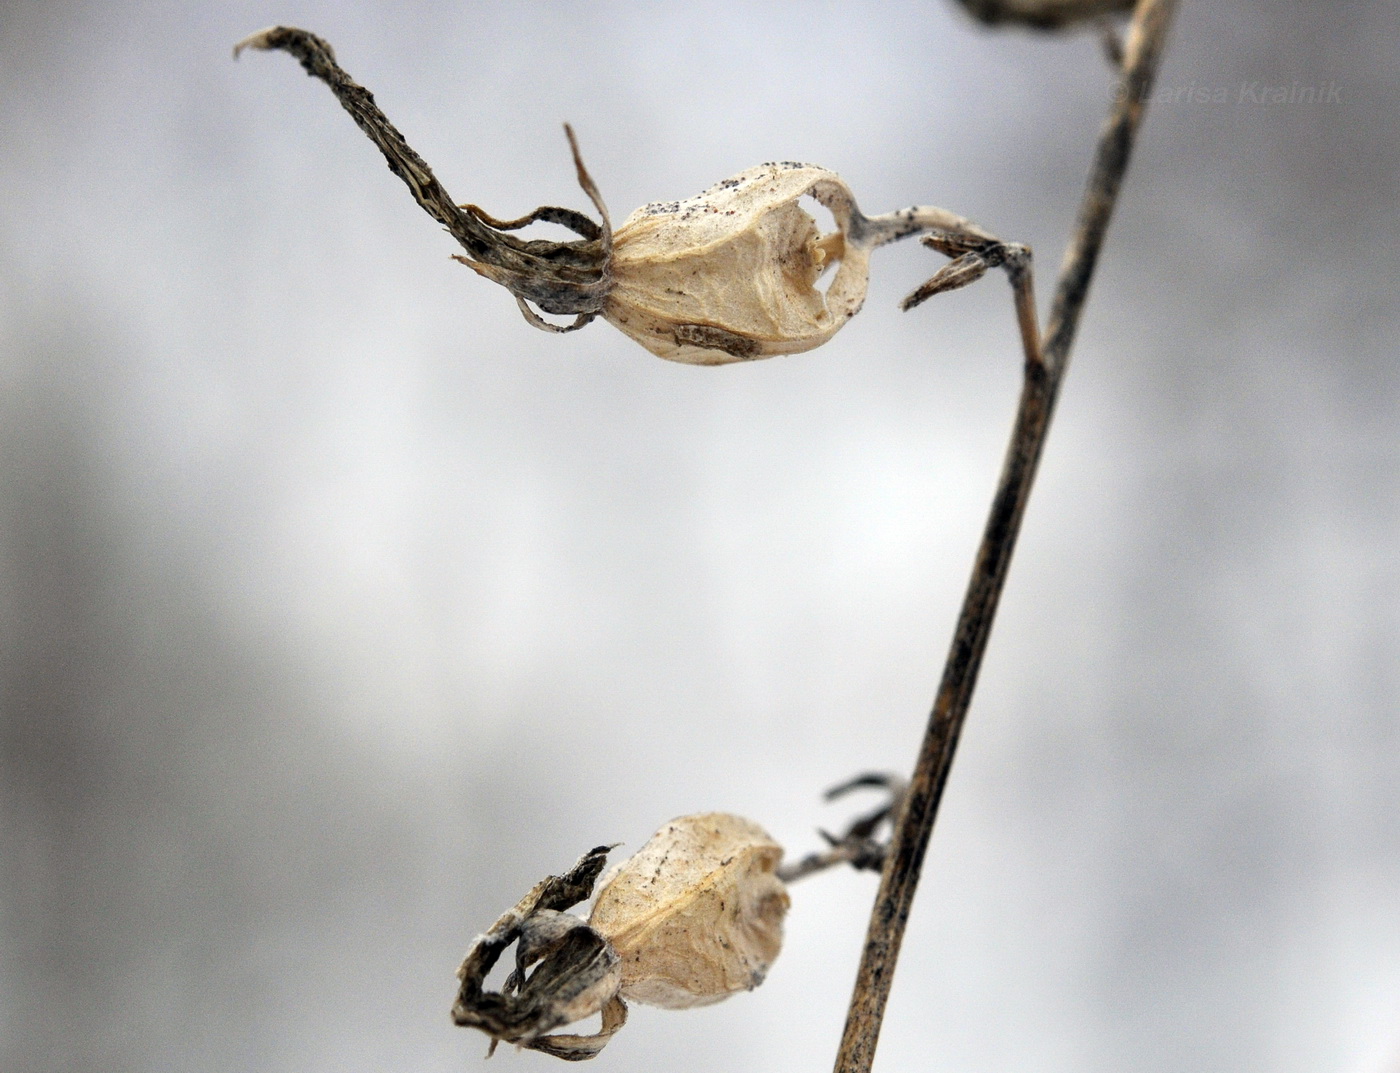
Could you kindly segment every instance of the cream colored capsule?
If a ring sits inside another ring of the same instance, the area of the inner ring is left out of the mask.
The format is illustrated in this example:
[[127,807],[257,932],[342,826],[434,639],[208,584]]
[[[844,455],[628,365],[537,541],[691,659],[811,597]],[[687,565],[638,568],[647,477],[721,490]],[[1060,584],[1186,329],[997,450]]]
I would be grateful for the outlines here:
[[[848,186],[834,173],[817,166],[789,163],[767,163],[732,176],[687,201],[650,203],[635,212],[613,233],[612,289],[604,302],[603,317],[658,356],[685,363],[711,365],[804,351],[824,343],[862,308],[867,288],[869,251],[863,244],[847,241],[855,207]],[[822,237],[814,220],[797,201],[807,194],[831,210],[839,230]],[[819,277],[838,259],[841,265],[825,294],[815,286]]]
[[791,900],[775,872],[783,851],[758,825],[732,814],[710,813],[681,817],[663,826],[640,851],[613,872],[598,895],[589,920],[589,925],[611,943],[622,961],[622,997],[664,1008],[684,1008],[709,1004],[760,985],[782,946],[782,922]]

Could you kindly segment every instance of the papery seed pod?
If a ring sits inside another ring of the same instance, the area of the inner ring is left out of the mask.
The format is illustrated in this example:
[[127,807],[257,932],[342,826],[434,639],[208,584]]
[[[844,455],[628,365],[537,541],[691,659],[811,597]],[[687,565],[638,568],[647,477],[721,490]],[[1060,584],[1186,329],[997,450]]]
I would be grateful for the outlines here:
[[[854,204],[847,185],[833,172],[810,165],[787,162],[767,164],[742,172],[685,201],[652,203],[634,212],[614,233],[613,288],[603,307],[603,317],[660,357],[693,364],[719,364],[807,350],[822,344],[862,308],[868,280],[868,247],[848,237]],[[831,210],[840,230],[822,238],[814,220],[797,202],[807,194]],[[838,259],[841,265],[825,296],[814,284]]]
[[680,817],[661,828],[636,855],[614,870],[599,893],[589,919],[590,927],[610,941],[622,960],[622,997],[654,1006],[684,1008],[709,1004],[760,984],[782,946],[782,922],[791,900],[775,872],[783,851],[760,827],[736,815],[710,813]]
[[[825,343],[862,308],[867,291],[870,251],[889,242],[926,230],[955,237],[961,248],[1000,247],[996,239],[962,218],[938,208],[916,207],[867,218],[858,207],[848,185],[835,172],[810,164],[779,162],[748,169],[685,201],[652,203],[633,213],[613,235],[612,288],[602,305],[603,317],[660,357],[690,364],[713,365],[806,351]],[[830,210],[838,230],[823,236],[798,199],[807,195]],[[840,265],[824,294],[815,283],[836,262]]]

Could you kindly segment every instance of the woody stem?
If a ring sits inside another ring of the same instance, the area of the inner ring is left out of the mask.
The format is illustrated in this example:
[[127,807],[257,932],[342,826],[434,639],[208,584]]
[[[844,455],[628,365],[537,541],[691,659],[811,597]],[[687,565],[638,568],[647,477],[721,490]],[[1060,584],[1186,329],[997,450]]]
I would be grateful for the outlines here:
[[[836,1073],[869,1073],[905,928],[937,811],[970,701],[1049,426],[1090,282],[1160,59],[1176,0],[1139,0],[1128,35],[1118,90],[1098,142],[1077,225],[1060,271],[1040,362],[1027,360],[1022,393],[1009,448],[911,781],[882,873],[835,1068]],[[1033,337],[1036,318],[1028,285],[1017,289],[1017,311],[1023,339]]]
[[377,105],[372,94],[348,75],[336,62],[332,49],[322,38],[295,27],[277,26],[250,36],[234,46],[235,59],[245,48],[286,51],[298,60],[308,75],[324,82],[361,129],[381,151],[391,171],[407,185],[416,202],[451,233],[475,259],[489,260],[497,243],[497,236],[461,210],[440,184],[427,164],[410,146]]

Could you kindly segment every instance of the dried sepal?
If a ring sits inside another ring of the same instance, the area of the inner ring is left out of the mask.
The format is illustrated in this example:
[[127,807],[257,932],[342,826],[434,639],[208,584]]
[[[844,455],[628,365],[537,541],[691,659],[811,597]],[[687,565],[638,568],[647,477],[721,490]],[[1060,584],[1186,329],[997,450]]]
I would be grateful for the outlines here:
[[[626,1019],[626,1009],[618,994],[622,983],[621,960],[611,944],[584,921],[563,911],[589,898],[611,847],[598,847],[583,856],[565,875],[545,878],[472,944],[458,971],[459,990],[451,1013],[456,1024],[485,1031],[494,1046],[501,1041],[575,1060],[588,1058],[599,1052]],[[485,979],[510,944],[517,943],[515,968],[499,991],[485,990]],[[603,1011],[603,1030],[591,1036],[547,1035],[553,1030]]]
[[613,944],[622,961],[622,995],[627,999],[670,1009],[707,1005],[760,984],[781,948],[783,919],[791,901],[775,872],[783,851],[760,827],[736,815],[710,813],[677,818],[660,829],[637,854],[613,871],[598,894],[588,923]]
[[590,1059],[596,1056],[626,1022],[627,1016],[627,1005],[620,996],[615,996],[603,1006],[601,1027],[598,1032],[586,1035],[557,1033],[541,1037],[531,1042],[528,1047],[565,1060],[578,1061]]

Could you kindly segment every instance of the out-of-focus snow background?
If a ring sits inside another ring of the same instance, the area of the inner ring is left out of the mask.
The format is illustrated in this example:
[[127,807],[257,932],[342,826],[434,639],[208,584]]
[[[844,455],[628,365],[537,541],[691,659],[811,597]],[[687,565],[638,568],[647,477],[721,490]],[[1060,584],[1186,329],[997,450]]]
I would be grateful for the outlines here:
[[[508,295],[447,259],[456,247],[415,205],[332,97],[283,54],[228,55],[235,39],[277,21],[321,32],[457,196],[509,217],[546,202],[582,207],[559,124],[570,119],[616,220],[647,200],[685,196],[761,160],[808,159],[841,172],[869,211],[939,203],[1037,248],[1046,300],[1112,84],[1095,39],[986,33],[946,3],[804,4],[191,4],[51,2],[0,7],[0,1067],[8,1071],[471,1071],[487,1041],[448,1024],[454,966],[471,938],[534,882],[600,841],[638,847],[668,817],[731,810],[760,821],[795,854],[847,816],[818,793],[857,770],[910,767],[1003,449],[1020,377],[1010,301],[999,277],[902,315],[895,304],[942,261],[913,243],[878,254],[867,310],[820,352],[713,370],[662,363],[603,323],[561,338],[528,328]],[[877,1061],[881,1070],[1392,1073],[1400,1067],[1400,344],[1396,303],[1400,7],[1239,1],[1185,5],[1119,208],[925,872]],[[639,1008],[595,1070],[826,1069],[836,1048],[875,879],[842,873],[796,887],[785,952],[760,991],[680,1014]],[[505,1050],[490,1068],[554,1070],[553,1059]]]

